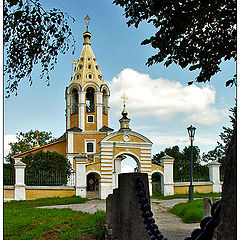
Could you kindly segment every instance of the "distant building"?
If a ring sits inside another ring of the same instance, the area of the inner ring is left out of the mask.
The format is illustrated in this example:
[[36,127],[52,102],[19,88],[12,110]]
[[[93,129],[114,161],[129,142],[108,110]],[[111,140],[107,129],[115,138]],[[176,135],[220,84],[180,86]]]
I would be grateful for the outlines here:
[[[87,191],[94,191],[98,192],[100,198],[105,199],[112,190],[118,186],[117,177],[121,170],[121,161],[128,156],[132,157],[137,163],[136,171],[148,173],[149,179],[150,195],[152,191],[152,172],[160,172],[163,177],[163,167],[151,163],[151,154],[152,142],[144,136],[131,130],[129,124],[130,120],[127,116],[128,114],[125,107],[125,100],[120,121],[120,129],[116,131],[109,127],[109,103],[110,89],[106,84],[102,75],[101,71],[91,47],[90,39],[92,35],[88,30],[88,23],[87,26],[87,31],[83,33],[84,42],[82,51],[79,59],[74,59],[74,73],[70,83],[65,92],[66,104],[66,130],[64,134],[54,142],[43,146],[38,146],[26,152],[14,156],[15,160],[20,159],[30,153],[34,153],[40,150],[45,151],[55,151],[67,157],[71,163],[73,174],[77,173],[77,177],[76,194],[86,198]],[[173,182],[170,180],[171,191],[173,195]]]

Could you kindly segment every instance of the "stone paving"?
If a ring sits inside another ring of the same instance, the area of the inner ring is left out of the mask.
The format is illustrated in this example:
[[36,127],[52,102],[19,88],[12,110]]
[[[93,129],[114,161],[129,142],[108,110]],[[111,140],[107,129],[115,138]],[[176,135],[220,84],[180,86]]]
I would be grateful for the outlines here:
[[[190,235],[193,229],[199,228],[199,223],[187,224],[183,223],[180,218],[176,217],[175,215],[168,212],[168,210],[178,203],[185,202],[188,200],[186,199],[179,199],[165,200],[151,199],[151,207],[157,224],[160,230],[168,240],[184,240],[185,237]],[[106,211],[106,200],[92,200],[82,204],[76,204],[62,205],[52,206],[38,207],[41,208],[69,208],[74,211],[78,211],[92,213],[96,212],[98,210],[102,210]]]

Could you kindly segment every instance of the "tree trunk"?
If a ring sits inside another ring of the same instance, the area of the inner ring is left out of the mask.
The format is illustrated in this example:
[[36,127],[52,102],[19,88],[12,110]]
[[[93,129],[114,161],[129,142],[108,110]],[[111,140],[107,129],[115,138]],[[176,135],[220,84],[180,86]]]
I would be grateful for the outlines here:
[[227,158],[224,175],[224,179],[222,193],[222,204],[221,208],[220,221],[217,236],[217,240],[237,240],[237,131],[235,128],[233,134],[227,153]]

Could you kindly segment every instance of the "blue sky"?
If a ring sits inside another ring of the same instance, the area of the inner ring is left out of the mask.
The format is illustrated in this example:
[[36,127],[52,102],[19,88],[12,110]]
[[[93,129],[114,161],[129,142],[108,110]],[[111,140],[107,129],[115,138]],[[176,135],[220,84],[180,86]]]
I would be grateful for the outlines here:
[[222,130],[222,126],[229,126],[228,109],[234,106],[235,88],[225,88],[225,81],[231,78],[235,71],[235,62],[226,62],[221,65],[223,71],[214,76],[210,84],[199,84],[188,87],[187,82],[195,79],[197,72],[191,72],[187,69],[182,69],[175,65],[165,68],[162,63],[149,67],[145,65],[147,58],[157,52],[149,46],[141,46],[140,42],[154,33],[154,28],[146,23],[140,24],[139,28],[127,27],[122,7],[112,5],[112,1],[108,0],[103,1],[95,0],[84,1],[70,0],[41,1],[46,9],[56,7],[67,12],[76,19],[75,23],[71,24],[74,36],[77,41],[75,55],[70,53],[60,56],[54,70],[50,75],[51,81],[49,87],[44,80],[39,80],[39,72],[37,66],[33,74],[33,84],[31,88],[26,80],[20,84],[17,97],[13,96],[4,102],[4,122],[5,148],[7,152],[7,143],[13,140],[15,134],[21,131],[25,132],[30,130],[51,131],[54,137],[60,137],[65,132],[65,89],[68,85],[73,72],[71,62],[80,56],[83,40],[82,35],[86,28],[84,19],[88,13],[91,19],[89,29],[92,34],[91,42],[93,50],[104,78],[111,90],[110,105],[111,109],[110,126],[118,131],[122,102],[120,96],[124,92],[128,95],[127,108],[129,114],[131,129],[146,136],[154,143],[152,151],[153,155],[170,146],[178,145],[182,148],[189,144],[186,128],[192,124],[197,128],[194,144],[198,145],[202,153],[214,148],[219,139],[218,135]]

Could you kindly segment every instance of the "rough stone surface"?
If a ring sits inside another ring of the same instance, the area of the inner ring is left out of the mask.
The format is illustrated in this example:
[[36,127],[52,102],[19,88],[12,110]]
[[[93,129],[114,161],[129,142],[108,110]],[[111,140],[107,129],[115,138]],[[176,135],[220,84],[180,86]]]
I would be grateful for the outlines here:
[[139,208],[139,205],[137,200],[136,191],[133,186],[134,186],[136,180],[138,179],[143,182],[147,197],[149,196],[148,179],[148,174],[144,173],[124,173],[118,175],[118,187],[118,206],[118,239],[121,240],[146,240],[151,239],[147,232],[141,216],[142,212]]

